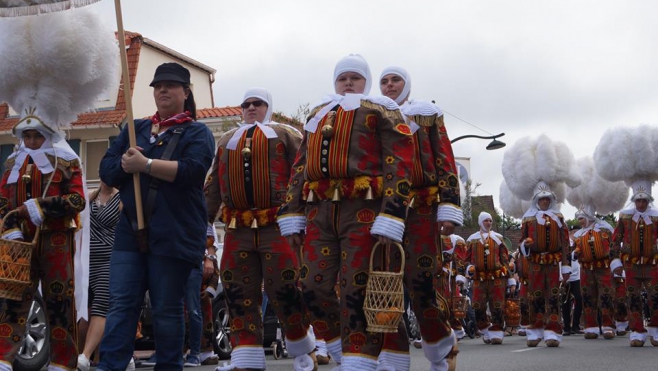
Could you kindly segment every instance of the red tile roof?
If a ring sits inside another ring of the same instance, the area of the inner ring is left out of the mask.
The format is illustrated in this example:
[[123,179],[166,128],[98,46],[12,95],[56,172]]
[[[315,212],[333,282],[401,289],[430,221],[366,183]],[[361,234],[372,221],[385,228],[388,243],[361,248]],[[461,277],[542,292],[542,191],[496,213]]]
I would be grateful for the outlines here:
[[224,117],[237,116],[242,117],[242,110],[240,106],[228,106],[221,108],[217,107],[211,108],[197,109],[197,118],[199,119],[215,117]]
[[[107,128],[120,125],[124,119],[126,115],[125,111],[121,110],[109,110],[105,111],[101,111],[89,113],[83,113],[78,116],[78,120],[71,124],[73,128],[80,128],[90,126],[94,126],[102,128]],[[9,133],[13,127],[19,121],[18,117],[14,117],[10,118],[0,119],[0,134],[5,133]]]
[[[134,94],[134,88],[141,48],[143,41],[142,35],[138,33],[128,31],[124,31],[125,40],[126,46],[128,46],[127,52],[128,70],[129,70],[131,94]],[[117,101],[115,107],[116,110],[125,110],[126,106],[123,88],[123,78],[121,78]],[[118,37],[118,33],[114,34]]]

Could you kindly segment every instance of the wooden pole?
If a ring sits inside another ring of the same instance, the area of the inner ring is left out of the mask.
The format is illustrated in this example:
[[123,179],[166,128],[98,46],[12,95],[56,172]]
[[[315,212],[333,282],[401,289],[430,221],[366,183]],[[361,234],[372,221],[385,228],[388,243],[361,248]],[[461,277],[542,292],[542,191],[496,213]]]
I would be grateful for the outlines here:
[[[123,26],[121,6],[120,0],[115,0],[115,5],[117,24],[117,36],[119,40],[120,54],[122,70],[122,76],[124,97],[126,108],[130,147],[136,147],[136,137],[132,105],[132,98],[130,81],[125,40],[125,34]],[[138,229],[144,229],[144,217],[142,203],[140,180],[140,173],[134,173],[133,175],[136,209]]]

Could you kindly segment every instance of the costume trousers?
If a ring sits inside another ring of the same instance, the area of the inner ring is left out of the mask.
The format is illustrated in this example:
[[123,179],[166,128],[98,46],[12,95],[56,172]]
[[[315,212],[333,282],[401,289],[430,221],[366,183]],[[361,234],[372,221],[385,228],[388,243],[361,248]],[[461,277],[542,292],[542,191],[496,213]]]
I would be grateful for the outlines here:
[[[220,272],[231,319],[231,342],[234,348],[232,356],[232,364],[239,368],[264,368],[265,362],[262,346],[263,340],[263,333],[261,309],[262,297],[261,283],[264,283],[264,289],[285,333],[289,353],[293,356],[311,352],[314,347],[314,339],[308,337],[309,323],[298,286],[299,270],[298,256],[293,252],[286,239],[280,235],[278,228],[275,224],[254,229],[242,227],[236,229],[228,229],[225,236],[225,242],[220,267]],[[296,347],[289,343],[303,341],[306,346]]]
[[530,318],[529,307],[530,299],[528,296],[528,284],[521,281],[519,292],[519,303],[521,315],[520,325],[523,327],[528,327],[530,324]]
[[626,279],[623,277],[613,277],[614,283],[615,292],[614,313],[614,318],[616,322],[620,323],[624,323],[628,321],[628,310],[626,288]]
[[601,327],[606,328],[615,329],[614,318],[613,320],[614,310],[614,299],[613,276],[609,268],[594,268],[593,270],[587,269],[581,269],[581,284],[584,314],[584,322],[585,328],[595,328],[598,330],[597,314],[600,310],[601,316]]
[[11,365],[22,343],[29,311],[40,282],[41,282],[41,292],[45,305],[44,309],[50,326],[49,330],[51,365],[68,370],[75,370],[77,365],[77,335],[76,312],[74,297],[74,281],[73,258],[75,250],[75,242],[72,231],[64,232],[43,232],[39,238],[39,242],[32,255],[30,272],[31,284],[24,292],[21,301],[6,300],[7,307],[0,324],[0,361],[7,364]]
[[560,319],[559,281],[560,273],[560,269],[558,265],[529,263],[530,267],[528,282],[528,290],[530,321],[529,329],[542,329],[552,331],[559,335],[562,334],[563,329]]
[[212,301],[212,295],[205,295],[201,294],[201,306],[202,322],[203,326],[201,339],[200,350],[201,353],[210,351],[214,351],[213,344],[215,340],[214,326],[213,322]]
[[[343,362],[346,357],[364,357],[375,363],[382,346],[383,337],[382,333],[371,333],[366,331],[367,325],[363,309],[366,284],[368,277],[370,253],[376,240],[370,233],[370,229],[379,211],[381,200],[348,199],[339,202],[323,201],[307,205],[307,227],[303,253],[303,266],[301,270],[301,279],[304,298],[310,313],[312,326],[328,344],[341,337]],[[396,268],[395,263],[400,258],[400,254],[395,247],[390,247],[391,270],[399,271],[399,262]],[[335,283],[339,279],[340,299],[336,294]],[[375,259],[376,269],[380,269],[381,256]],[[399,328],[406,334],[403,323]],[[405,344],[399,344],[400,349]]]
[[452,331],[448,321],[450,312],[446,298],[437,294],[436,289],[438,285],[437,275],[442,269],[442,254],[436,218],[438,205],[432,207],[423,207],[409,209],[406,224],[406,231],[404,239],[404,245],[406,257],[406,262],[404,280],[409,291],[412,302],[412,307],[418,319],[422,337],[425,342],[432,344],[448,337]]
[[[477,327],[481,330],[488,329],[491,331],[504,331],[504,313],[505,293],[507,281],[507,277],[502,277],[491,280],[486,280],[473,279],[473,306],[475,313]],[[490,320],[487,315],[487,303],[491,314]]]
[[[454,276],[450,277],[444,272],[440,279],[440,283],[438,292],[440,296],[447,300],[449,308],[453,308],[453,296],[458,296],[459,289],[456,284],[456,279]],[[463,330],[462,322],[454,316],[454,311],[450,309],[450,315],[448,321],[451,328],[456,331]]]
[[[651,316],[647,319],[649,328],[658,328],[658,266],[646,264],[647,265],[634,265],[626,263],[624,268],[626,273],[627,285],[627,293],[630,316],[629,326],[632,331],[642,333],[647,331],[644,325],[643,304],[641,295],[643,287],[647,292],[647,302]],[[652,335],[658,337],[658,334]]]

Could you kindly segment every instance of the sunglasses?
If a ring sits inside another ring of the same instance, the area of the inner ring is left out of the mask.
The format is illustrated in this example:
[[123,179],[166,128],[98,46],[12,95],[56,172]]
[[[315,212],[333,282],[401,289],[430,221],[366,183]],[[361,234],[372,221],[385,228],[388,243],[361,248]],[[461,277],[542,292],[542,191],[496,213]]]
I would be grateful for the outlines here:
[[247,109],[252,105],[257,108],[267,103],[263,102],[265,101],[258,100],[257,101],[249,102],[245,102],[240,105],[242,109]]

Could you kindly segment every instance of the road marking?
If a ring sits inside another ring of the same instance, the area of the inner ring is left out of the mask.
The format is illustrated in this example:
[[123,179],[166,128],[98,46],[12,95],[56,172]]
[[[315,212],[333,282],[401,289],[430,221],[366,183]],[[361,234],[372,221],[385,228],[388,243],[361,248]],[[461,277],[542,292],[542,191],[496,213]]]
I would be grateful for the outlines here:
[[516,350],[510,351],[513,352],[522,352],[532,350],[541,349],[537,347],[530,347],[528,348]]

